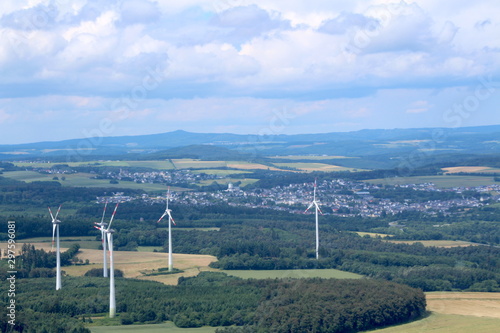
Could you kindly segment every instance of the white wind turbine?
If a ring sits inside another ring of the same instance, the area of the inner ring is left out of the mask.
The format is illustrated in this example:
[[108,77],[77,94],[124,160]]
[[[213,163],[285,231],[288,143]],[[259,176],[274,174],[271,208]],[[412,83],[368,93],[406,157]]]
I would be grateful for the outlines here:
[[61,273],[60,250],[59,227],[59,225],[61,221],[57,219],[59,213],[62,205],[60,205],[57,211],[55,216],[53,215],[51,210],[49,206],[48,208],[49,212],[52,219],[53,229],[52,245],[52,249],[53,249],[54,243],[54,239],[55,237],[56,245],[56,290],[60,290],[61,288]]
[[108,243],[110,262],[110,286],[109,317],[114,319],[116,312],[116,304],[115,289],[114,272],[113,249],[113,236],[114,230],[110,228],[118,207],[119,203],[117,203],[114,210],[107,228],[105,228],[102,226],[98,227],[96,226],[94,227],[106,233]]
[[306,213],[310,208],[315,207],[315,218],[316,238],[316,259],[320,258],[319,257],[319,233],[318,216],[318,212],[322,214],[323,215],[316,200],[316,192],[317,184],[316,186],[316,181],[315,179],[314,186],[314,190],[313,201],[305,211]]
[[166,216],[168,215],[168,249],[169,253],[168,260],[168,270],[171,271],[173,270],[173,264],[172,247],[171,226],[172,222],[175,226],[176,225],[174,220],[171,215],[171,209],[169,209],[170,189],[169,187],[168,189],[166,201],[166,207],[165,211],[158,221],[156,222],[158,223]]
[[103,212],[101,221],[100,223],[94,222],[97,226],[101,227],[100,232],[101,230],[101,237],[103,252],[103,277],[108,277],[107,258],[106,249],[107,243],[106,239],[107,237],[105,234],[105,229],[107,225],[104,221],[107,205],[107,201],[106,201]]

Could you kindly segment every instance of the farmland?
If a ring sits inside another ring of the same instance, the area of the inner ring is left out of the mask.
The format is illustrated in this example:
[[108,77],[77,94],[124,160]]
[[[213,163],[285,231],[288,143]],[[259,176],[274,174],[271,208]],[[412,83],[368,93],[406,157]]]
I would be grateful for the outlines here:
[[431,183],[435,184],[438,188],[464,187],[487,186],[495,183],[493,177],[475,176],[463,176],[443,175],[438,176],[423,176],[407,177],[385,178],[374,179],[366,180],[366,182],[374,184],[401,185]]
[[443,168],[443,170],[446,174],[465,173],[482,173],[489,174],[500,173],[500,169],[499,168],[495,168],[483,166],[461,166],[459,167],[451,167]]
[[246,279],[265,279],[288,278],[312,278],[316,277],[321,278],[350,279],[359,279],[363,277],[361,275],[342,271],[334,269],[302,269],[298,270],[227,270],[223,272],[226,274]]

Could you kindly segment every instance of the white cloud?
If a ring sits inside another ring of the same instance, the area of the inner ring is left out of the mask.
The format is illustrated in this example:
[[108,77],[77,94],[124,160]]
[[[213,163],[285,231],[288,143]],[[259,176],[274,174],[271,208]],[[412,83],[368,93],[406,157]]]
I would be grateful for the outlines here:
[[[406,1],[370,0],[338,1],[216,0],[153,1],[149,0],[102,1],[94,0],[20,1],[6,0],[0,12],[0,80],[0,105],[3,115],[24,114],[26,119],[34,119],[33,114],[41,114],[43,119],[67,119],[68,126],[84,125],[80,120],[89,117],[84,126],[89,126],[106,116],[112,101],[132,94],[143,86],[150,70],[158,68],[157,86],[147,90],[130,113],[137,120],[144,119],[143,130],[149,129],[146,119],[162,119],[164,112],[178,119],[177,126],[196,127],[196,119],[203,119],[210,128],[256,129],[266,125],[264,120],[245,116],[254,114],[272,118],[271,109],[287,106],[302,121],[288,127],[289,131],[334,129],[361,126],[397,126],[406,122],[399,117],[402,113],[417,114],[422,126],[442,122],[438,105],[447,108],[444,96],[457,97],[444,91],[451,91],[458,86],[473,90],[479,77],[491,74],[495,77],[500,74],[500,7],[492,0],[477,2],[461,0],[424,0]],[[487,109],[472,120],[483,122],[496,111],[489,100],[482,104]],[[135,128],[124,116],[122,128]],[[17,103],[5,102],[9,97],[18,97]],[[414,105],[415,101],[429,101],[427,105]],[[245,124],[238,124],[241,117],[246,120]],[[386,123],[377,119],[390,118]]]

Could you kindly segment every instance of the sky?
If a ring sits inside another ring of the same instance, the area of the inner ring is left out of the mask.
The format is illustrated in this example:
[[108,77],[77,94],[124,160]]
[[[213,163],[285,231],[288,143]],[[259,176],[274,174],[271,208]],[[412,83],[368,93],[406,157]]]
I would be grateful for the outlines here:
[[461,127],[500,124],[500,5],[497,0],[418,0],[414,1],[358,0],[342,1],[320,0],[181,0],[2,0],[0,11],[0,145],[95,137],[151,134],[181,130],[204,133],[228,133],[265,135],[339,132],[374,129],[437,127]]

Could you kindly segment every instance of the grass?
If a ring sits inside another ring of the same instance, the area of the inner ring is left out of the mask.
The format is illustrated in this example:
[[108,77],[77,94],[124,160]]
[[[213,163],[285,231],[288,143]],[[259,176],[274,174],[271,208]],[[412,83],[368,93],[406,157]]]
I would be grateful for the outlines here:
[[252,184],[259,180],[257,179],[247,178],[243,179],[231,178],[225,178],[221,179],[216,179],[204,180],[199,182],[200,185],[206,185],[206,186],[210,185],[214,182],[218,183],[220,185],[227,185],[228,183],[232,183],[241,182],[240,186],[244,186],[248,184]]
[[214,327],[188,328],[180,328],[174,325],[173,322],[166,322],[161,324],[147,325],[108,326],[100,326],[88,327],[92,333],[125,332],[142,333],[162,333],[166,332],[183,333],[211,333],[215,332],[216,328]]
[[[93,249],[97,250],[102,242],[96,240],[95,236],[69,236],[67,237],[60,237],[60,244],[61,248],[69,248],[72,244],[79,243],[81,249]],[[37,244],[41,243],[45,243],[51,246],[52,242],[52,237],[35,237],[33,238],[21,239],[17,242]]]
[[432,313],[429,317],[406,324],[380,329],[368,331],[364,332],[389,333],[421,333],[425,332],[440,333],[487,333],[498,332],[498,328],[500,327],[500,319],[494,318],[483,318],[470,316],[452,315],[437,313]]
[[443,175],[438,176],[427,176],[407,177],[387,178],[383,178],[366,180],[365,182],[376,184],[387,184],[392,185],[401,184],[399,185],[410,184],[433,183],[439,188],[462,187],[487,186],[488,185],[495,184],[493,177],[475,176],[463,176]]
[[348,279],[359,279],[363,277],[362,275],[342,271],[334,269],[306,269],[302,270],[224,270],[223,272],[229,275],[247,279],[253,278],[254,279],[261,279],[290,278],[310,278],[314,277],[325,278]]

